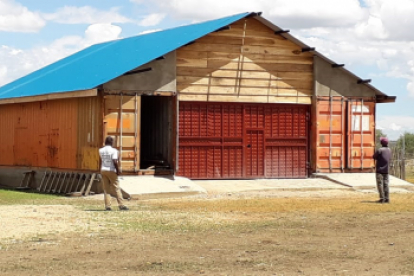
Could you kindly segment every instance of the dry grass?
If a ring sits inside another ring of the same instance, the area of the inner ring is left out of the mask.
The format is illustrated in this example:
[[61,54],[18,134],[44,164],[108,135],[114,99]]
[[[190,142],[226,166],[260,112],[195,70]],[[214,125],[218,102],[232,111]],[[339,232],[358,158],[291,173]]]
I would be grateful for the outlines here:
[[[414,194],[392,194],[392,204],[375,204],[376,194],[364,194],[356,193],[342,197],[331,198],[327,197],[315,198],[311,194],[306,198],[252,198],[210,199],[189,198],[185,199],[130,201],[131,212],[102,212],[102,202],[60,198],[61,204],[75,205],[70,218],[77,218],[77,228],[56,233],[0,241],[0,275],[194,275],[198,274],[213,275],[414,275],[414,269],[414,220]],[[21,216],[14,227],[19,228],[24,222],[25,216]],[[55,223],[64,223],[56,219]]]
[[305,213],[356,213],[401,212],[414,212],[414,194],[394,194],[391,199],[393,204],[382,205],[380,210],[377,204],[373,204],[377,200],[376,195],[363,195],[345,198],[268,198],[235,199],[207,200],[173,200],[148,202],[149,205],[156,206],[163,209],[192,212],[208,212],[231,213],[242,213],[259,214],[287,212],[294,213],[298,212]]

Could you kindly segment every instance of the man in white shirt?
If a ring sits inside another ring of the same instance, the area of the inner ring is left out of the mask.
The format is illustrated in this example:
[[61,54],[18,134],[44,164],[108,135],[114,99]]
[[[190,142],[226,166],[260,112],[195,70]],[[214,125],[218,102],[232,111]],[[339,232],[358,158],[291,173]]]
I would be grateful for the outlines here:
[[118,158],[119,155],[118,150],[112,147],[113,143],[113,138],[109,136],[105,140],[105,145],[103,148],[99,149],[99,153],[101,161],[101,172],[104,192],[105,210],[111,211],[111,191],[116,195],[117,202],[120,210],[129,210],[123,203],[123,199],[122,194],[120,190],[118,178],[119,173]]

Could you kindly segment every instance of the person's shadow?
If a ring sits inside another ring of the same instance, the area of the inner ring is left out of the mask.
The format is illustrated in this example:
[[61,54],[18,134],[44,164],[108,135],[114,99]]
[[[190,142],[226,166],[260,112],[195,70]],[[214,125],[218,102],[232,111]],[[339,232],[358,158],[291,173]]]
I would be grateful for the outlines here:
[[381,203],[376,200],[372,201],[364,200],[366,201],[361,201],[361,203],[375,204],[379,204]]

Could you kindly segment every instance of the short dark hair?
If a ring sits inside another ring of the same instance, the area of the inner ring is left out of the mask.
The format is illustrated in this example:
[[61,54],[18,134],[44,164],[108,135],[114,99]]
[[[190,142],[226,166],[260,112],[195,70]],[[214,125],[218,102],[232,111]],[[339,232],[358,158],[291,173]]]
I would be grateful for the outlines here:
[[107,136],[105,140],[105,145],[111,145],[112,147],[113,143],[113,138],[111,136]]

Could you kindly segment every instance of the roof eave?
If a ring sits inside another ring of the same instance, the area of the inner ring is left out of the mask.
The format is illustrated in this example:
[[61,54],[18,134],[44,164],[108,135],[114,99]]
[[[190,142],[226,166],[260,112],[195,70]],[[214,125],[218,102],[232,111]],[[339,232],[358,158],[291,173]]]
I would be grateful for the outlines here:
[[8,98],[0,99],[0,105],[6,104],[21,103],[33,102],[51,100],[63,99],[79,97],[86,97],[97,96],[98,94],[98,90],[96,89],[87,89],[89,90],[70,91],[66,92],[52,93],[40,95],[32,96],[20,97]]
[[[275,31],[283,31],[279,35],[298,45],[303,49],[311,47],[300,40],[289,34],[290,33],[279,27],[266,19],[262,17],[254,17],[259,21],[268,27]],[[396,96],[388,96],[384,93],[368,83],[361,84],[367,86],[374,91],[377,98],[383,99],[387,98],[387,102],[395,102]],[[328,58],[319,52],[315,50],[316,51],[312,51],[314,55],[324,60],[332,65],[337,64],[337,63]],[[343,67],[337,67],[344,72],[359,81],[361,78],[357,76],[350,71]]]
[[376,98],[376,102],[379,103],[395,103],[396,99],[396,96],[389,96],[385,95],[383,96],[377,96]]

